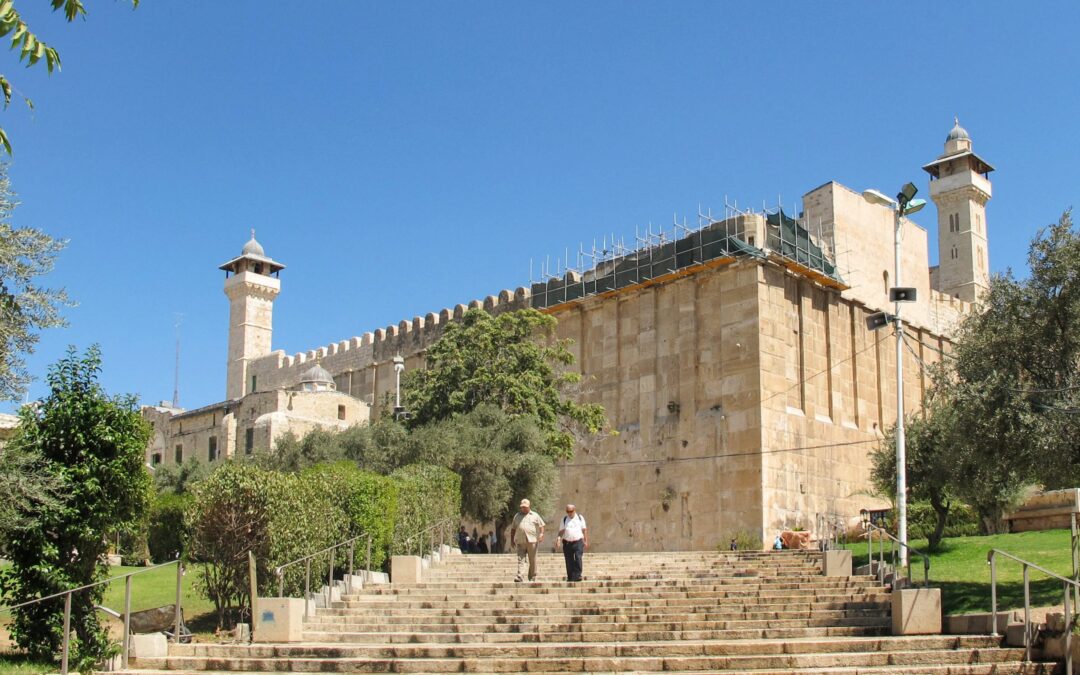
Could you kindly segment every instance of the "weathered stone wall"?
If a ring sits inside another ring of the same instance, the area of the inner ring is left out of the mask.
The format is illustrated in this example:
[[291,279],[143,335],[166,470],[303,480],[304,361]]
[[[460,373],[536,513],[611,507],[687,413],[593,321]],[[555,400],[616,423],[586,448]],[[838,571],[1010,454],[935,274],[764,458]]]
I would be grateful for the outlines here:
[[756,395],[759,384],[757,294],[759,266],[747,262],[688,276],[666,284],[628,291],[607,299],[597,297],[557,312],[560,336],[575,340],[574,351],[585,379],[583,398],[603,404],[618,435],[601,438],[579,450],[574,462],[561,471],[561,502],[574,502],[590,522],[590,543],[599,550],[674,550],[712,547],[721,535],[743,529],[760,531],[760,428]]

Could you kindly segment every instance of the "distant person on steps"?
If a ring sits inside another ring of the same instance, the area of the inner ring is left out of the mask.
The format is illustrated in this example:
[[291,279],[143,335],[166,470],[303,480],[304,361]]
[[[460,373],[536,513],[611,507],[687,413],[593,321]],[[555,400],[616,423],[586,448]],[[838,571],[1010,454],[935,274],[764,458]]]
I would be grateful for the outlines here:
[[566,514],[562,520],[556,545],[562,544],[568,582],[578,582],[582,580],[583,555],[588,546],[587,526],[584,518],[576,510],[576,506],[572,504],[566,504]]
[[515,515],[512,523],[510,540],[511,548],[517,551],[517,573],[514,582],[522,582],[527,573],[528,581],[534,581],[537,572],[536,559],[537,547],[544,537],[545,522],[539,514],[531,511],[531,502],[527,499],[522,499],[519,508],[519,513]]

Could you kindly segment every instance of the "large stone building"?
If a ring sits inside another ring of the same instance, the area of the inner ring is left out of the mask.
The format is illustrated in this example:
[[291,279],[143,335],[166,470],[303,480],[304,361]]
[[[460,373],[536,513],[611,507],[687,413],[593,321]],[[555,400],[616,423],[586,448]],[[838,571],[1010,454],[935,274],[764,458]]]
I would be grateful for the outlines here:
[[[807,192],[797,219],[782,213],[732,212],[678,238],[656,239],[637,249],[609,254],[590,269],[449,308],[293,356],[271,349],[271,317],[282,265],[266,256],[253,237],[240,256],[226,263],[226,292],[231,304],[226,401],[197,410],[148,409],[156,431],[149,460],[169,462],[193,456],[213,460],[270,446],[283,430],[300,432],[315,425],[349,426],[376,414],[395,382],[393,358],[402,355],[407,369],[422,367],[425,349],[470,306],[497,312],[532,306],[559,318],[558,334],[570,338],[585,384],[582,397],[602,403],[617,434],[588,439],[561,472],[561,494],[588,515],[594,544],[607,550],[707,549],[743,530],[765,536],[777,528],[814,528],[819,519],[852,516],[876,502],[866,496],[871,453],[895,418],[895,338],[891,330],[870,331],[865,321],[873,312],[894,310],[887,296],[894,274],[894,212],[833,181]],[[928,383],[924,366],[938,360],[957,321],[989,285],[985,206],[990,196],[989,165],[973,153],[969,135],[957,123],[947,137],[943,155],[925,166],[938,212],[939,266],[929,266],[927,230],[905,219],[901,244],[901,285],[916,288],[917,301],[903,306],[906,334],[905,407],[917,411]],[[304,391],[317,379],[327,389],[332,391]]]

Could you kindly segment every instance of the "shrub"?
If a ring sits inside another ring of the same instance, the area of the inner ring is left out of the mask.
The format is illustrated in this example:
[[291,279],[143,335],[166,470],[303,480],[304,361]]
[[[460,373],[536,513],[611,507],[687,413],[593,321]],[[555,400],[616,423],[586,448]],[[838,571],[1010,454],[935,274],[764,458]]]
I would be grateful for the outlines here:
[[[348,520],[348,530],[345,538],[361,535],[371,535],[371,569],[380,569],[387,559],[398,511],[398,483],[390,478],[359,469],[351,462],[345,461],[315,466],[303,473],[304,477],[325,484]],[[355,562],[358,567],[366,555],[366,543],[362,540],[357,543]]]
[[426,465],[410,465],[397,470],[390,476],[398,483],[398,510],[394,530],[393,548],[395,552],[405,552],[408,540],[408,550],[416,551],[417,541],[409,539],[418,533],[442,521],[459,518],[461,505],[460,476],[445,467]]
[[[345,513],[336,506],[328,485],[316,479],[267,471],[251,464],[228,462],[194,488],[194,502],[185,514],[185,523],[190,532],[189,550],[192,557],[205,563],[197,585],[217,609],[219,626],[225,626],[249,605],[248,550],[255,554],[260,591],[277,593],[277,579],[273,572],[275,567],[317,551],[341,540],[346,529]],[[286,594],[298,595],[303,587],[305,567],[297,564],[288,570],[285,576]],[[327,573],[329,559],[321,556],[311,561],[311,577],[313,586]]]
[[184,518],[184,512],[192,506],[194,498],[190,493],[180,494],[162,493],[155,498],[149,514],[147,532],[147,542],[150,558],[154,563],[162,563],[175,559],[183,553],[186,536]]
[[760,534],[749,530],[739,530],[739,531],[725,535],[717,546],[717,550],[722,551],[726,551],[730,550],[730,542],[733,537],[739,550],[756,551],[764,550],[763,543]]

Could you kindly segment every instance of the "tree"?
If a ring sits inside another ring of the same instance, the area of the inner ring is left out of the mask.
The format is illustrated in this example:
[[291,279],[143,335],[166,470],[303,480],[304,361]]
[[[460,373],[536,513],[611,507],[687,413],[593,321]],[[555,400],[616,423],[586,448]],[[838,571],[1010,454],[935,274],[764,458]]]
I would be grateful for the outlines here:
[[546,452],[559,459],[571,459],[574,440],[581,432],[598,433],[607,422],[601,405],[577,403],[568,396],[569,390],[580,382],[581,375],[568,369],[575,361],[569,349],[571,341],[554,337],[556,320],[533,309],[506,312],[494,317],[480,309],[466,311],[462,320],[448,325],[440,339],[425,353],[426,367],[407,374],[403,389],[406,404],[412,415],[410,426],[415,428],[473,410],[481,404],[493,404],[512,417],[531,416],[545,436]]
[[11,447],[0,450],[0,552],[4,551],[6,542],[15,537],[19,537],[28,530],[35,528],[37,524],[33,514],[43,510],[55,509],[59,503],[62,484],[58,477],[49,472],[38,453],[18,448]]
[[9,220],[18,204],[7,174],[7,165],[0,162],[0,400],[14,400],[21,396],[30,379],[25,367],[24,354],[32,353],[38,340],[37,330],[66,325],[59,313],[59,308],[69,303],[63,290],[52,290],[37,285],[36,278],[52,271],[57,253],[66,246],[66,241],[56,240],[39,230],[27,227],[15,228]]
[[464,516],[481,523],[494,522],[500,534],[507,526],[516,511],[517,501],[524,497],[530,498],[536,510],[544,514],[552,507],[558,485],[558,472],[544,435],[533,416],[513,417],[494,405],[484,403],[470,412],[415,429],[406,443],[403,462],[439,464],[452,470],[461,477],[461,511]]
[[155,467],[153,477],[155,486],[158,493],[179,495],[190,494],[195,485],[206,478],[209,472],[208,466],[199,461],[198,457],[194,457],[177,464],[168,465],[162,464]]
[[[58,51],[41,40],[32,32],[15,7],[14,0],[0,0],[0,38],[10,36],[12,49],[19,49],[19,62],[25,61],[28,67],[43,61],[49,74],[60,69],[61,63]],[[70,23],[78,17],[87,15],[83,0],[49,0],[54,11],[62,9],[65,19]],[[0,89],[3,95],[4,108],[9,107],[13,94],[13,88],[6,76],[0,73]],[[11,144],[5,131],[0,127],[0,143],[9,155],[13,154]],[[32,111],[34,105],[28,97],[22,96],[25,102]],[[133,6],[137,7],[140,0],[132,0]]]
[[974,508],[988,534],[1002,530],[1004,514],[1014,506],[1028,487],[1038,484],[1051,488],[1073,486],[1080,477],[1080,234],[1073,230],[1071,212],[1066,211],[1058,222],[1038,232],[1029,248],[1030,278],[1019,280],[1010,272],[992,277],[989,292],[975,311],[964,319],[955,337],[953,349],[932,374],[934,403],[928,407],[927,426],[914,441],[917,453],[924,441],[940,451],[920,478],[925,484],[912,483],[912,490],[932,490],[946,476],[944,489]]
[[[141,520],[148,506],[152,490],[150,478],[143,465],[150,429],[141,417],[133,396],[112,397],[106,394],[98,382],[101,365],[100,349],[93,345],[83,357],[73,349],[48,371],[49,394],[38,404],[21,409],[19,430],[9,446],[16,452],[38,453],[44,470],[59,482],[62,497],[55,506],[24,513],[36,523],[9,542],[7,552],[12,566],[0,573],[0,589],[10,603],[19,603],[98,581],[105,577],[106,534]],[[52,658],[59,652],[62,639],[63,601],[59,599],[16,609],[10,631],[13,639],[34,658]],[[76,664],[86,665],[102,660],[110,652],[107,632],[100,626],[94,606],[102,601],[103,585],[72,596],[72,626],[78,637],[73,643]]]
[[[935,513],[934,529],[928,534],[928,546],[931,551],[937,550],[943,537],[954,497],[952,491],[956,468],[949,453],[946,437],[949,427],[948,409],[934,406],[934,401],[928,401],[925,405],[923,416],[906,419],[906,435],[907,479],[910,500],[927,500]],[[896,488],[896,459],[895,426],[888,431],[880,447],[872,453],[873,467],[872,480],[877,493],[894,496]]]

